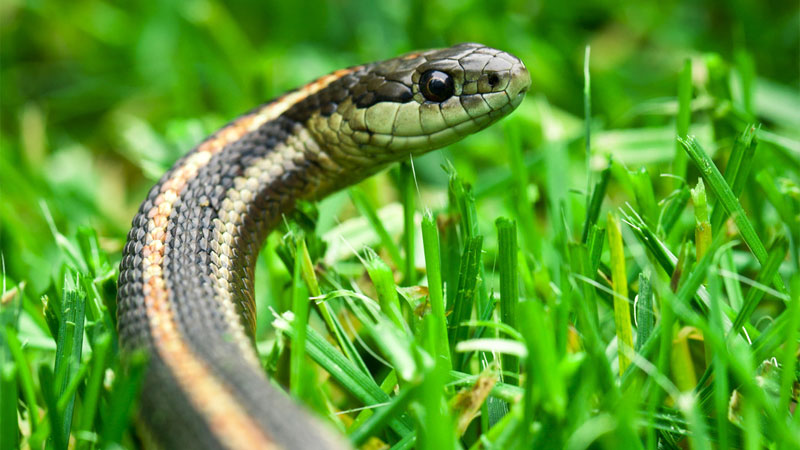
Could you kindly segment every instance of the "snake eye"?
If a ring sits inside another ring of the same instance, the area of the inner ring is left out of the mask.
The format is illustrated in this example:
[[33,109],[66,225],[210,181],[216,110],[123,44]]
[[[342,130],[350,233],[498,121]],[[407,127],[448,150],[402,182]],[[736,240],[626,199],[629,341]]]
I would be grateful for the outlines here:
[[453,96],[455,88],[453,78],[448,74],[444,72],[436,70],[430,70],[423,73],[419,81],[420,91],[427,100],[434,102],[442,102]]

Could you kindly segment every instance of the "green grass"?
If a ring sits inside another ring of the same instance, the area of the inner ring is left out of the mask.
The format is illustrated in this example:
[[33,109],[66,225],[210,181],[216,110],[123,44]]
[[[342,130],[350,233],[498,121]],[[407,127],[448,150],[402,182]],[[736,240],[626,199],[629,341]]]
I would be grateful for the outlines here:
[[796,60],[774,56],[798,54],[797,11],[746,5],[593,5],[574,10],[548,4],[467,2],[460,6],[418,1],[377,8],[370,2],[316,2],[306,10],[281,2],[268,6],[217,2],[129,5],[81,1],[70,7],[48,1],[0,6],[0,249],[2,277],[0,312],[0,448],[139,448],[135,425],[137,399],[144,368],[143,354],[121,365],[115,329],[116,272],[128,224],[147,189],[177,157],[228,119],[281,92],[334,69],[411,50],[463,41],[483,42],[518,54],[530,68],[534,86],[519,109],[502,123],[435,154],[409,161],[317,204],[303,204],[267,241],[256,269],[257,344],[266,373],[357,445],[367,448],[473,449],[484,448],[800,448],[800,414],[796,413],[800,383],[800,116]]

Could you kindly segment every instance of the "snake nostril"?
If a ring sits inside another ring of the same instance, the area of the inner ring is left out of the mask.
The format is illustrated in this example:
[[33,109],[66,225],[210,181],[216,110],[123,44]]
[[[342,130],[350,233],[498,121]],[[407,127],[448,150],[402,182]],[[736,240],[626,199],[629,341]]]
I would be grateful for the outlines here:
[[495,73],[490,73],[487,80],[490,86],[494,87],[495,86],[500,82],[500,80],[499,76]]

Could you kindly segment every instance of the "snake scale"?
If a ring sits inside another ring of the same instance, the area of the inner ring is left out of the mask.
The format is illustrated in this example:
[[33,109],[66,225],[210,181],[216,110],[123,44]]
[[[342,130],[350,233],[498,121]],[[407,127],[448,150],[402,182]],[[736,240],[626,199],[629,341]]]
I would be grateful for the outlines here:
[[531,79],[523,63],[513,55],[478,44],[468,43],[446,48],[411,53],[388,60],[338,70],[260,106],[228,123],[179,160],[153,187],[134,218],[121,259],[118,286],[118,331],[122,352],[146,351],[148,358],[139,405],[139,422],[147,441],[163,448],[300,449],[349,449],[348,441],[298,406],[267,379],[253,344],[256,315],[253,293],[255,259],[266,236],[298,199],[314,200],[359,181],[397,161],[443,147],[492,124],[520,105]]

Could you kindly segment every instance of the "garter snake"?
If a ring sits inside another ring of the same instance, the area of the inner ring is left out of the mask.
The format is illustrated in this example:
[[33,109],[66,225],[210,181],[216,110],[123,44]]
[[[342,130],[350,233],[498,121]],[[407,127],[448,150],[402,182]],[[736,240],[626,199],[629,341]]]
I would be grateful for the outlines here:
[[153,187],[134,218],[122,255],[118,285],[118,329],[121,348],[127,354],[139,348],[149,355],[139,406],[139,416],[146,434],[159,446],[167,448],[262,448],[321,449],[348,448],[346,441],[301,409],[267,380],[254,348],[255,311],[253,288],[255,258],[267,233],[298,199],[314,200],[365,178],[391,163],[450,144],[497,121],[518,106],[531,82],[523,62],[511,54],[472,43],[403,55],[393,59],[339,70],[264,104],[230,122],[179,160]]

